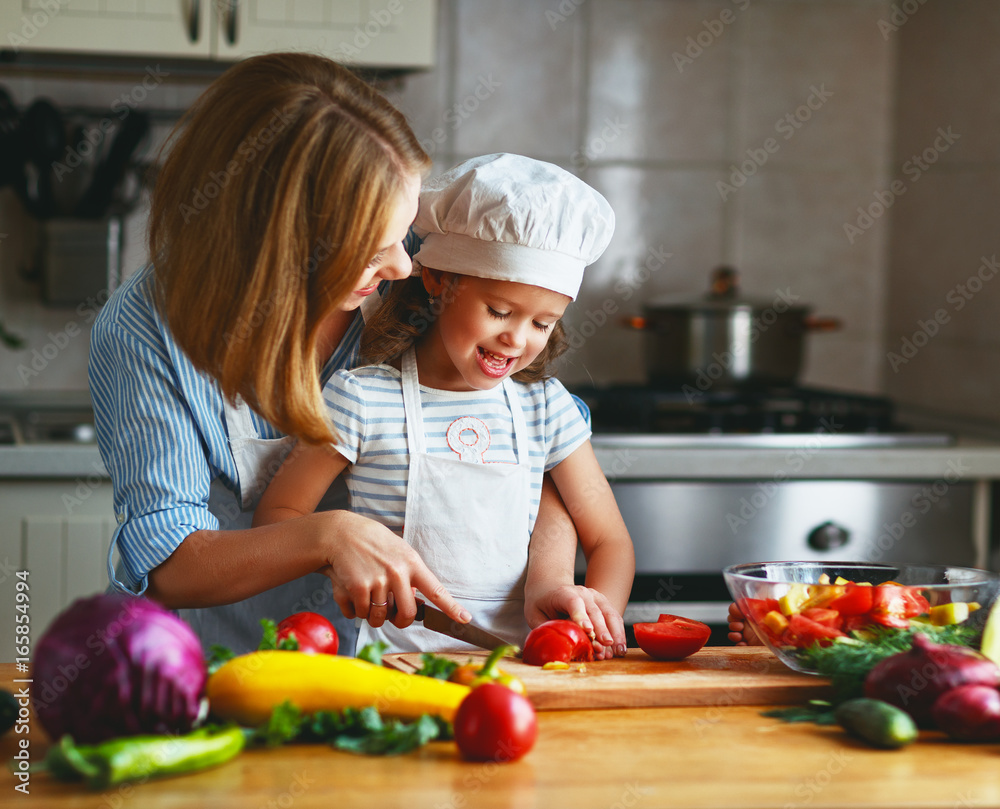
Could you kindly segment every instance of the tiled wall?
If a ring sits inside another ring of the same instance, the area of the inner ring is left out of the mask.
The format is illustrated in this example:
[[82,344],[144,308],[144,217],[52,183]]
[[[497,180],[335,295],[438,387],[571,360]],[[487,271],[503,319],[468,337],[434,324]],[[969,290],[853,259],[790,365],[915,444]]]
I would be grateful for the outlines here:
[[885,388],[892,396],[940,410],[997,421],[1000,417],[1000,264],[1000,58],[1000,4],[987,0],[972,0],[960,3],[928,2],[900,28],[899,76],[894,174],[904,190],[892,206],[891,250],[887,274],[890,298],[886,335]]
[[[714,267],[727,262],[740,270],[745,292],[768,301],[785,290],[821,314],[841,318],[840,331],[808,335],[804,383],[864,391],[886,391],[913,401],[967,408],[967,395],[988,393],[989,301],[986,291],[929,347],[894,374],[886,351],[960,279],[976,271],[975,258],[995,251],[996,154],[998,111],[996,39],[1000,5],[990,0],[913,0],[910,15],[888,0],[476,0],[441,0],[438,68],[389,83],[387,93],[407,114],[439,170],[481,152],[514,151],[549,160],[578,172],[607,196],[617,212],[618,228],[608,252],[590,271],[568,324],[574,347],[561,373],[566,381],[642,381],[641,336],[619,325],[620,316],[641,312],[642,302],[663,295],[700,296]],[[887,213],[860,229],[857,207],[868,208],[902,171],[899,156],[922,148],[950,123],[963,136]],[[91,93],[88,104],[109,104],[111,86],[99,98],[67,77],[61,81],[15,80],[21,99],[43,90],[49,94]],[[52,387],[86,385],[78,356],[64,368],[31,384]],[[200,87],[182,83],[162,91],[156,106],[180,108]],[[66,318],[28,303],[39,324],[27,326],[36,341]],[[0,389],[20,386],[8,353],[0,353]],[[10,270],[3,266],[1,312],[9,318]],[[138,218],[128,261],[142,260]],[[977,368],[973,391],[959,390]]]
[[[877,23],[889,13],[889,3],[867,0],[611,0],[555,3],[458,0],[442,18],[442,69],[407,82],[394,96],[443,167],[477,153],[514,150],[573,168],[605,194],[617,212],[618,228],[607,254],[589,273],[569,324],[576,347],[561,373],[566,381],[642,381],[641,335],[619,325],[620,315],[640,313],[643,301],[665,295],[697,296],[705,292],[710,271],[724,261],[741,270],[745,292],[768,302],[785,289],[821,314],[838,316],[844,324],[839,332],[809,335],[804,382],[868,391],[880,389],[884,317],[886,233],[883,228],[850,245],[842,228],[856,207],[885,182],[889,161],[895,40],[883,38]],[[745,181],[735,173],[747,160]]]

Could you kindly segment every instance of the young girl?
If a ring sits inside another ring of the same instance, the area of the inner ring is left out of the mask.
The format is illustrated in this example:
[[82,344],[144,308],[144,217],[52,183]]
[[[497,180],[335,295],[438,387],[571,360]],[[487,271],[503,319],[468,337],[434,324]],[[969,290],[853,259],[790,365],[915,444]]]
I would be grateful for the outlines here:
[[[503,153],[470,160],[423,186],[414,229],[425,240],[413,261],[419,274],[397,287],[366,328],[361,357],[373,365],[334,374],[323,392],[338,436],[332,445],[299,445],[267,489],[256,512],[255,525],[309,514],[333,479],[345,471],[353,511],[379,520],[413,546],[446,588],[470,610],[474,622],[514,643],[523,644],[537,600],[557,608],[574,597],[571,560],[549,564],[543,538],[531,539],[544,473],[549,472],[575,524],[588,565],[587,578],[591,623],[612,633],[599,632],[594,648],[599,657],[625,653],[622,613],[635,571],[631,540],[589,441],[590,431],[572,398],[547,367],[566,348],[559,318],[579,290],[584,268],[601,256],[613,232],[613,211],[597,192],[558,166]],[[456,642],[421,627],[361,626],[358,645],[384,639],[395,652],[454,648]],[[386,586],[400,609],[410,608],[409,599],[390,581]]]

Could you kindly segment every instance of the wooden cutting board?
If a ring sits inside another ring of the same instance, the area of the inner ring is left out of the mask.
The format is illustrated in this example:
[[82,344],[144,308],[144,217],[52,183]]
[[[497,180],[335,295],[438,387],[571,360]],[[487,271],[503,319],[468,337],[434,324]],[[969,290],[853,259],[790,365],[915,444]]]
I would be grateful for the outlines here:
[[[830,697],[829,680],[789,670],[764,647],[707,647],[685,660],[673,662],[653,660],[640,649],[628,649],[626,657],[583,664],[573,663],[568,670],[547,670],[508,658],[500,665],[504,671],[521,679],[534,706],[540,710],[701,705],[727,706],[732,705],[793,704]],[[420,652],[384,655],[383,664],[402,671],[413,672],[422,666]],[[440,654],[461,663],[485,661],[488,651]]]

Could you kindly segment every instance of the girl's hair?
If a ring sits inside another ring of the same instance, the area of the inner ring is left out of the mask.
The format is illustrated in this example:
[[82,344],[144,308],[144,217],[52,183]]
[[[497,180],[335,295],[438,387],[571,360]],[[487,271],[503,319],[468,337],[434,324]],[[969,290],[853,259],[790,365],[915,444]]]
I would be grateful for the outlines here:
[[198,369],[212,376],[230,401],[238,395],[276,427],[311,443],[326,442],[334,437],[321,397],[318,339],[322,323],[355,287],[377,251],[408,176],[425,174],[431,163],[404,118],[382,95],[341,66],[325,58],[301,53],[261,55],[238,63],[216,80],[185,114],[163,148],[170,150],[159,172],[151,204],[148,243],[157,281],[157,303],[177,342]]
[[[387,363],[404,353],[409,347],[418,343],[427,333],[439,314],[442,303],[436,299],[432,304],[419,274],[394,285],[382,304],[366,323],[361,344],[361,361],[366,364]],[[569,347],[561,319],[554,324],[545,347],[531,364],[512,376],[516,381],[528,383],[544,380],[554,376],[553,363]],[[419,272],[420,264],[414,261],[414,266]]]

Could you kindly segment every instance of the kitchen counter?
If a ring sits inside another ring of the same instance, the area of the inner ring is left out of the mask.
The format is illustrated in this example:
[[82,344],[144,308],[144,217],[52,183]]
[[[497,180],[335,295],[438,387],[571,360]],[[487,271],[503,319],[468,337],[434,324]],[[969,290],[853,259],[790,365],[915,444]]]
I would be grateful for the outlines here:
[[653,478],[663,480],[759,480],[834,479],[967,480],[1000,479],[1000,441],[984,438],[960,438],[949,446],[865,446],[850,448],[825,445],[823,435],[806,436],[800,445],[773,448],[727,443],[724,436],[716,443],[704,441],[704,437],[615,435],[595,435],[593,443],[598,460],[609,479],[619,480]]
[[[959,480],[1000,480],[1000,441],[970,438],[945,446],[832,448],[809,442],[798,447],[768,448],[724,445],[709,446],[673,437],[596,435],[593,440],[596,455],[608,479],[727,480],[866,479]],[[95,443],[41,443],[28,445],[0,446],[0,479],[25,478],[74,479],[89,476],[108,477]]]
[[11,446],[0,446],[0,479],[87,480],[93,479],[102,480],[110,479],[99,453],[96,444],[54,443]]
[[[4,766],[0,781],[5,805],[60,807],[233,807],[402,807],[418,809],[561,807],[640,807],[917,807],[997,806],[1000,802],[1000,780],[996,776],[997,745],[965,745],[948,742],[941,734],[926,732],[917,743],[898,751],[875,750],[851,739],[838,728],[786,723],[761,716],[761,706],[718,706],[539,712],[539,739],[529,755],[514,764],[474,763],[461,761],[452,742],[435,742],[415,753],[391,758],[356,756],[319,745],[248,751],[223,766],[197,774],[90,794],[79,785],[59,784],[40,773],[32,774],[30,798],[13,792],[14,779]],[[41,761],[45,746],[43,732],[33,723],[30,736],[32,761]],[[0,739],[0,755],[9,761],[19,738],[13,732]],[[0,665],[0,680],[10,689],[13,666]]]

